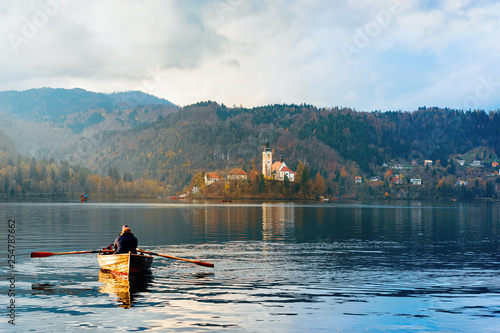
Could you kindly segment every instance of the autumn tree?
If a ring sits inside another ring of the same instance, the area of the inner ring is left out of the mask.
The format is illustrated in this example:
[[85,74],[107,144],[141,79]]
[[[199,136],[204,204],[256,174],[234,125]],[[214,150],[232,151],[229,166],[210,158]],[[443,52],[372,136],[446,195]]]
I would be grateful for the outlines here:
[[305,166],[302,161],[299,160],[296,170],[297,175],[295,179],[295,182],[301,183],[302,178],[302,174],[304,170]]
[[90,174],[87,178],[86,184],[87,184],[91,193],[98,193],[101,191],[100,190],[102,179],[98,174]]
[[191,188],[196,187],[200,188],[205,185],[205,181],[204,176],[205,178],[205,173],[202,171],[193,176],[191,180],[190,187]]
[[393,172],[392,169],[388,169],[384,176],[385,180],[385,181],[390,182],[390,181],[392,177]]
[[326,187],[325,182],[323,178],[319,172],[318,172],[315,177],[315,180],[313,184],[313,193],[316,195],[324,195],[326,192]]

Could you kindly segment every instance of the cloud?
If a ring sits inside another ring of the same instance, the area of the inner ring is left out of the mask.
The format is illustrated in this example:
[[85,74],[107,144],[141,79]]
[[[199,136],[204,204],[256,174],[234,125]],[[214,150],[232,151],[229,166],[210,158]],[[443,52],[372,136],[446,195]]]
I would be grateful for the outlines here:
[[[0,4],[0,71],[0,90],[19,89],[46,86],[71,88],[75,87],[104,92],[139,89],[183,105],[203,100],[213,100],[230,105],[256,106],[271,103],[310,103],[321,107],[340,105],[353,107],[359,110],[416,109],[419,105],[459,106],[466,104],[484,108],[497,108],[500,102],[496,82],[500,80],[500,71],[496,65],[500,49],[498,45],[500,5],[494,1],[456,1],[392,0],[386,1],[348,0],[337,2],[322,0],[268,1],[220,0],[209,1],[201,0],[148,0],[140,2],[129,0],[92,1],[74,0],[27,0]],[[493,93],[475,99],[477,86],[491,75]]]

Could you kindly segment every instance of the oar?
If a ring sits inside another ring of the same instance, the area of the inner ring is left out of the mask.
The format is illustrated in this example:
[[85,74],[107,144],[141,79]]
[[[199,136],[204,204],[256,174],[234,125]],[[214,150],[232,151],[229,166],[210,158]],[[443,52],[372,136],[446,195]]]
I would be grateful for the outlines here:
[[172,259],[185,261],[188,262],[196,264],[201,266],[210,267],[214,267],[214,264],[200,261],[186,259],[172,256],[161,254],[156,253],[143,250],[139,249],[137,249],[137,251],[148,254],[153,255],[159,256]]
[[114,250],[95,250],[91,251],[83,251],[63,252],[56,253],[48,252],[31,252],[31,256],[32,258],[39,257],[46,257],[56,255],[78,254],[95,253],[99,253],[114,252]]

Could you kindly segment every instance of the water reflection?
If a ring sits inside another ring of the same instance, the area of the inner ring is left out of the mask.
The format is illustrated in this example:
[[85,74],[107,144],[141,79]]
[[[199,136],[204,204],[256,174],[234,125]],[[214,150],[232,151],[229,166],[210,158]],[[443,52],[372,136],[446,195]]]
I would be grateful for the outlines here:
[[100,270],[99,273],[98,281],[102,283],[101,287],[99,288],[99,292],[117,296],[118,306],[125,308],[131,308],[137,300],[142,292],[147,292],[153,280],[153,278],[151,274],[134,275],[129,277]]
[[295,211],[293,205],[275,205],[263,203],[262,206],[262,238],[264,241],[271,240],[282,240],[286,238],[289,239],[293,237],[295,225]]

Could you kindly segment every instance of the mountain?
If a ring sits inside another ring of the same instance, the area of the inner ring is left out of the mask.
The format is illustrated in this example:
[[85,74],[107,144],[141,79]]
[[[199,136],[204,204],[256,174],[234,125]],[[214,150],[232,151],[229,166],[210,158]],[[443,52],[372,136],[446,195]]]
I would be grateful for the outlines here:
[[108,94],[91,92],[81,89],[64,89],[42,88],[23,91],[10,91],[0,92],[0,129],[6,133],[16,148],[22,155],[31,157],[65,159],[66,155],[61,155],[70,144],[78,141],[82,135],[99,146],[99,137],[105,131],[119,131],[150,123],[180,109],[167,100],[137,91],[123,92]]
[[128,109],[144,105],[161,105],[174,106],[174,104],[166,100],[138,91],[123,92],[108,94],[92,92],[77,88],[71,89],[40,88],[23,91],[8,91],[0,92],[0,109],[4,114],[12,116],[19,119],[30,120],[38,122],[47,121],[51,121],[57,124],[63,124],[69,115],[77,113],[86,112],[89,110],[102,110],[109,112]]

